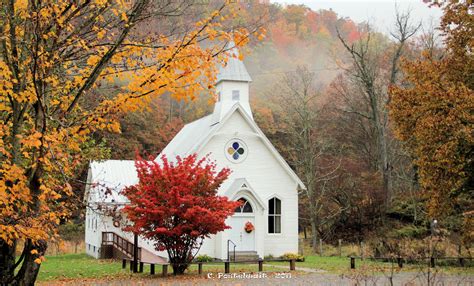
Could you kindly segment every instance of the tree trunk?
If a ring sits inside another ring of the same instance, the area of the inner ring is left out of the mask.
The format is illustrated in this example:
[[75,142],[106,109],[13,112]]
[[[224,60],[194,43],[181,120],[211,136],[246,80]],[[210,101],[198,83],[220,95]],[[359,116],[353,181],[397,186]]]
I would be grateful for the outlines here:
[[[47,247],[47,242],[44,240],[37,241],[35,244],[30,241],[32,240],[28,240],[25,243],[24,256],[25,254],[24,260],[21,267],[16,276],[11,286],[31,286],[35,284],[40,267],[41,264],[36,263],[35,260],[45,254]],[[33,249],[37,251],[37,254],[32,254]]]
[[[24,249],[19,261],[16,263],[21,263],[21,267],[15,276],[15,259],[16,241],[11,245],[6,244],[3,240],[0,240],[0,285],[19,286],[27,286],[34,285],[41,265],[34,261],[41,256],[44,256],[47,248],[47,243],[43,240],[39,241],[34,244],[29,240],[25,241]],[[37,253],[32,253],[33,249],[37,251]]]
[[383,183],[383,189],[385,197],[385,203],[386,211],[390,206],[392,197],[391,188],[391,168],[389,160],[388,148],[387,143],[385,126],[381,126],[381,124],[377,124],[377,128],[380,129],[378,133],[379,139],[378,137],[380,151],[380,155],[381,167]]
[[311,216],[311,222],[312,240],[312,245],[313,253],[317,253],[317,243],[318,241],[316,233],[317,233],[316,222],[316,218],[313,217],[315,216]]
[[180,264],[172,264],[173,272],[174,275],[179,275],[183,274],[188,267],[188,265]]
[[6,241],[0,239],[0,285],[7,285],[13,280],[14,276],[15,260],[16,240],[10,245],[6,243]]

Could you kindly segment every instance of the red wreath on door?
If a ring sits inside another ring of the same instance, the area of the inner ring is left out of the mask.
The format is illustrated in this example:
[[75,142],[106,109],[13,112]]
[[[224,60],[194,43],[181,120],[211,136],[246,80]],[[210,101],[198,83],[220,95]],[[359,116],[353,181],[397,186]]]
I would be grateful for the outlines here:
[[251,233],[254,229],[255,231],[255,228],[253,224],[249,221],[245,223],[245,227],[244,228],[247,233]]

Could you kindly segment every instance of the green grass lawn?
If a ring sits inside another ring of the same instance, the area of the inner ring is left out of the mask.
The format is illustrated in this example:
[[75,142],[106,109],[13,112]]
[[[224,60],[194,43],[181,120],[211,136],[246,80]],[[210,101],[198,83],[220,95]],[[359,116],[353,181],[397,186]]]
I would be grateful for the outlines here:
[[[149,277],[150,269],[150,265],[145,265],[143,274],[131,274],[128,263],[126,269],[122,269],[122,265],[121,261],[107,260],[98,260],[84,254],[65,254],[67,255],[47,256],[45,261],[42,263],[38,279],[40,281],[44,281],[66,279],[94,278],[121,277],[129,277],[130,275],[142,277]],[[258,264],[231,264],[230,272],[258,272]],[[219,272],[224,272],[224,263],[208,264],[203,265],[203,273],[210,272],[216,273]],[[270,265],[264,265],[264,271],[284,271],[284,269],[277,268]],[[191,265],[186,274],[197,274],[198,270],[198,265]],[[160,276],[162,269],[158,264],[155,268],[155,273]],[[172,269],[168,266],[168,273],[172,275]]]
[[[149,278],[149,265],[145,265],[144,273],[132,274],[129,270],[129,264],[126,269],[122,269],[121,261],[107,260],[98,260],[90,257],[85,254],[66,254],[68,255],[48,256],[42,264],[38,279],[40,281],[79,279],[97,279],[125,277]],[[340,274],[350,272],[350,260],[346,257],[331,257],[307,256],[304,262],[297,262],[296,267],[302,267],[323,270],[329,273]],[[391,263],[375,262],[367,259],[363,261],[356,259],[356,268],[360,270],[366,268],[379,273],[391,268]],[[289,262],[273,262],[264,264],[264,271],[269,272],[284,272],[289,271]],[[258,268],[258,264],[231,264],[231,272],[257,272]],[[442,272],[454,273],[465,273],[474,274],[474,267],[469,267],[461,268],[459,267],[441,267]],[[203,264],[203,273],[211,272],[214,273],[220,272],[224,272],[224,263],[211,264]],[[420,266],[404,264],[402,271],[418,271]],[[189,275],[196,275],[198,266],[192,264],[186,274]],[[157,265],[155,269],[157,276],[161,274],[161,266]],[[172,270],[170,266],[167,273],[172,274]],[[281,267],[274,267],[276,265]]]
[[41,266],[38,278],[39,281],[64,279],[87,278],[103,278],[109,276],[116,276],[130,274],[126,269],[122,270],[121,266],[121,262],[110,260],[97,260],[90,257],[85,254],[64,254],[66,255],[51,256],[47,256],[46,259]]
[[[323,270],[329,273],[341,274],[350,272],[350,257],[341,257],[335,256],[331,257],[311,256],[306,256],[304,262],[297,262],[296,267],[300,267]],[[428,264],[422,265],[404,264],[402,269],[398,269],[397,263],[384,262],[367,259],[362,260],[360,259],[356,259],[356,269],[370,269],[375,272],[379,273],[390,270],[393,266],[395,270],[408,271],[419,271],[421,268],[426,269]],[[436,268],[444,272],[453,274],[457,273],[474,273],[474,267],[464,267],[442,266]],[[286,265],[289,263],[275,262],[271,262],[271,264]]]
[[[317,268],[323,270],[334,273],[340,273],[347,272],[350,268],[350,257],[340,257],[336,256],[332,257],[310,256],[306,256],[304,262],[298,262],[297,267]],[[356,259],[356,267],[375,266],[390,266],[390,263],[386,263],[376,262],[369,260],[365,259],[365,260]]]
[[[310,256],[306,256],[304,262],[297,262],[296,267],[308,268],[321,270],[326,271],[332,273],[344,273],[350,270],[350,259],[347,257],[330,257]],[[368,266],[383,265],[387,263],[378,263],[367,260],[362,261],[358,258],[356,261],[356,267],[358,268],[362,266]],[[287,266],[289,262],[272,262],[269,264],[282,265]]]

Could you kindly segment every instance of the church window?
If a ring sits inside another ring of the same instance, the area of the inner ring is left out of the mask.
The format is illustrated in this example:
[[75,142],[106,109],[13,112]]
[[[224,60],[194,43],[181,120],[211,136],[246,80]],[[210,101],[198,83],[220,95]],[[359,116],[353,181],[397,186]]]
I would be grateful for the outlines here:
[[268,223],[268,232],[271,233],[281,233],[281,200],[277,198],[273,198],[269,200],[269,204]]
[[240,140],[234,139],[236,140],[232,140],[227,144],[226,151],[226,155],[227,157],[231,162],[238,163],[244,160],[247,155],[247,149],[244,143]]
[[240,91],[238,90],[233,90],[232,93],[232,100],[235,101],[239,101],[240,99]]
[[236,213],[253,213],[253,209],[250,203],[245,198],[241,198],[237,201],[241,203],[241,205],[237,207],[234,211]]

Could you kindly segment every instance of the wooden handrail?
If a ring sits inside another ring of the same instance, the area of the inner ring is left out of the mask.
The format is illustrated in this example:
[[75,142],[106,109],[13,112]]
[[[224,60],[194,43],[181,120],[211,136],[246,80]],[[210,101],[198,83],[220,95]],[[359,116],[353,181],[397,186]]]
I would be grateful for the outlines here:
[[[102,232],[102,244],[105,245],[112,245],[122,251],[127,255],[131,257],[133,257],[133,252],[134,244],[115,233],[113,232]],[[140,261],[141,257],[141,247],[139,247],[138,250],[138,258]]]

